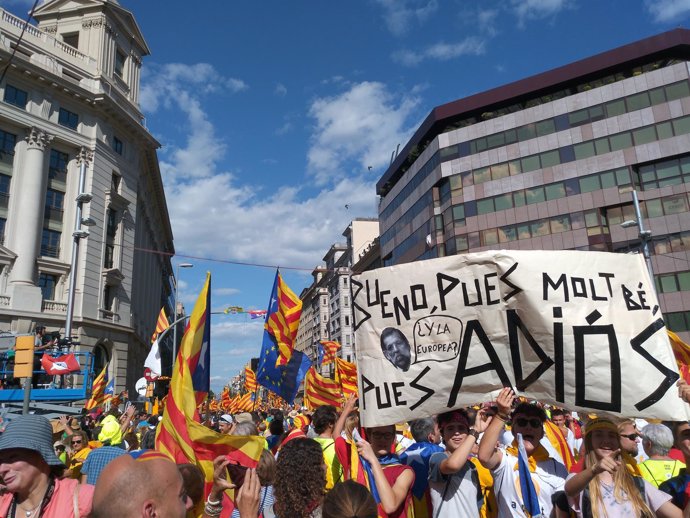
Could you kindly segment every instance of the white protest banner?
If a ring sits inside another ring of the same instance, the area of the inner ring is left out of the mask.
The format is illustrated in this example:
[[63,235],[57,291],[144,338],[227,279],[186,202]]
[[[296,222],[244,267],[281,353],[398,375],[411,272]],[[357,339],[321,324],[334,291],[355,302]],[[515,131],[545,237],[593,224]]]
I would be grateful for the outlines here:
[[388,267],[353,276],[352,281],[360,405],[363,426],[378,426],[434,414],[493,399],[502,386],[511,386],[527,397],[575,410],[671,420],[687,420],[690,416],[687,405],[678,398],[675,384],[679,376],[660,309],[642,256],[595,252],[563,251],[487,251]]

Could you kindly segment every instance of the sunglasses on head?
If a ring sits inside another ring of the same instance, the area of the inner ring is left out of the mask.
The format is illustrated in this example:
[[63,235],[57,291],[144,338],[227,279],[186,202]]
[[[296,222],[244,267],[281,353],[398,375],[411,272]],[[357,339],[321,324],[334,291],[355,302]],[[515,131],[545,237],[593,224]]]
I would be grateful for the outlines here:
[[542,423],[540,419],[536,418],[526,418],[520,417],[515,419],[515,424],[521,427],[529,426],[533,428],[542,428]]
[[640,434],[636,433],[632,433],[634,434],[619,434],[620,436],[628,439],[632,441],[636,441],[640,436]]

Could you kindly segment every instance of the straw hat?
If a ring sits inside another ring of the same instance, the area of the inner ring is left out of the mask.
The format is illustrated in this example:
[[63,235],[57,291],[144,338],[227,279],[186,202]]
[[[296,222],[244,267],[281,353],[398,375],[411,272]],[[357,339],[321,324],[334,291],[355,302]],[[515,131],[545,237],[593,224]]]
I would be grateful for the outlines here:
[[51,466],[64,466],[55,454],[53,444],[53,433],[51,424],[44,416],[28,414],[13,419],[7,426],[4,433],[0,437],[0,451],[5,450],[19,448],[32,450],[40,454],[45,462]]

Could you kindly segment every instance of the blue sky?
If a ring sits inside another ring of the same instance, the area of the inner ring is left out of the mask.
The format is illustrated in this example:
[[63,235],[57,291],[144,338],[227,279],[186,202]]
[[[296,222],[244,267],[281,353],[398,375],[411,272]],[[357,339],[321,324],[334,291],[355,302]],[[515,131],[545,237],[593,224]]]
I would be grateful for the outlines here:
[[[361,0],[334,2],[134,0],[119,0],[134,15],[153,53],[144,60],[141,103],[149,129],[162,144],[159,155],[179,262],[194,262],[194,269],[181,270],[181,298],[190,310],[207,270],[212,272],[214,310],[230,305],[266,309],[276,266],[282,266],[286,281],[297,293],[311,281],[310,270],[319,264],[331,243],[343,241],[341,234],[352,218],[376,216],[375,183],[385,170],[398,143],[402,146],[433,107],[689,23],[690,0],[483,0]],[[214,315],[212,333],[212,386],[221,388],[260,348],[263,323],[238,316]],[[24,14],[33,2],[29,0],[2,0],[2,4],[16,14]],[[218,260],[269,265],[273,268],[224,263]],[[217,260],[190,259],[184,255]]]

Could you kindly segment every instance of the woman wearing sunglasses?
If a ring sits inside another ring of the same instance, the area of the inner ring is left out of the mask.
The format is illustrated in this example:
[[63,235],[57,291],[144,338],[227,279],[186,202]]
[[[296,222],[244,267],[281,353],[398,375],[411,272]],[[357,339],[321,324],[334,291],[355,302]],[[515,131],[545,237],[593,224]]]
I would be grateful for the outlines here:
[[565,485],[565,492],[578,518],[622,516],[640,518],[680,518],[683,512],[673,504],[670,496],[662,492],[640,477],[633,475],[631,467],[634,461],[627,452],[622,450],[618,426],[608,419],[596,419],[588,423],[585,429],[584,449],[585,459],[583,471],[570,475]]
[[82,430],[76,430],[68,437],[71,454],[67,463],[68,471],[65,473],[70,477],[79,480],[81,479],[81,469],[85,460],[91,451],[91,448],[89,447],[86,433]]

